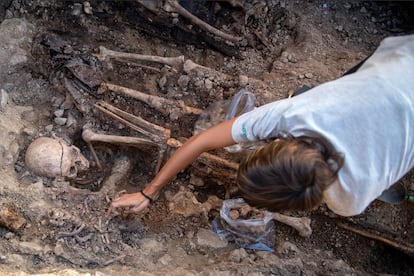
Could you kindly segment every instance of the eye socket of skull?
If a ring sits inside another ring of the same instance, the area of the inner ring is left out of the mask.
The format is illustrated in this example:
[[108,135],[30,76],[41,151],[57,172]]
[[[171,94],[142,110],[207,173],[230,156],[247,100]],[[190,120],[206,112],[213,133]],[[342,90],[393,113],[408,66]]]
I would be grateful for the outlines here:
[[87,159],[84,157],[80,151],[80,149],[75,146],[67,146],[66,144],[61,146],[63,146],[62,164],[61,162],[62,176],[64,176],[70,178],[75,178],[79,172],[80,171],[85,170],[89,167],[89,163]]

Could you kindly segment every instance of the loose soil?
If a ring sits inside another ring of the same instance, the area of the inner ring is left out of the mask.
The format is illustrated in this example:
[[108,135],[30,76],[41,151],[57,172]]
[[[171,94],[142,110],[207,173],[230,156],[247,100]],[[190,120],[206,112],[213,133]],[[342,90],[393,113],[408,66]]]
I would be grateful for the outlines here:
[[[195,126],[205,128],[219,121],[223,110],[212,109],[213,104],[226,102],[242,88],[252,89],[247,80],[257,79],[267,88],[265,94],[254,91],[257,105],[287,97],[293,91],[304,86],[312,87],[339,77],[372,53],[384,37],[412,32],[414,6],[411,2],[317,1],[262,1],[240,1],[244,8],[219,1],[179,1],[184,7],[207,22],[228,33],[243,35],[244,39],[238,46],[215,39],[180,16],[171,18],[163,10],[155,14],[134,1],[90,1],[91,13],[84,4],[72,1],[6,0],[0,3],[1,40],[0,67],[1,108],[0,115],[1,140],[0,219],[4,225],[0,226],[0,274],[9,275],[43,274],[68,275],[191,275],[367,275],[413,275],[414,213],[412,204],[389,205],[375,200],[363,214],[349,218],[338,217],[323,206],[309,213],[292,213],[288,215],[310,217],[313,234],[307,238],[300,237],[294,229],[277,222],[274,238],[274,252],[256,251],[219,240],[208,231],[220,208],[219,204],[206,204],[214,195],[216,202],[237,196],[232,171],[204,169],[197,163],[182,171],[162,192],[156,202],[140,214],[119,216],[108,221],[105,216],[109,201],[121,191],[134,192],[141,190],[154,176],[159,156],[157,148],[140,148],[94,142],[94,147],[103,167],[100,171],[90,149],[80,136],[85,125],[99,133],[140,137],[139,133],[105,115],[94,107],[95,102],[104,101],[150,122],[171,130],[171,137],[183,141],[194,133]],[[41,136],[60,137],[79,148],[90,163],[90,168],[76,179],[38,177],[27,169],[24,160],[30,142]],[[187,73],[178,68],[145,62],[112,60],[100,61],[95,58],[100,46],[124,52],[171,57],[183,55],[187,59],[233,77],[231,81]],[[125,86],[152,95],[183,102],[187,105],[209,111],[210,119],[200,122],[198,115],[187,114],[177,119],[165,114],[134,98],[108,91],[101,93],[94,84],[103,81]],[[218,150],[211,153],[236,163],[244,154]],[[346,226],[385,238],[392,243],[351,232]],[[414,177],[412,171],[399,182],[413,190]],[[113,181],[121,167],[128,173]],[[65,79],[76,85],[72,93],[65,83]]]

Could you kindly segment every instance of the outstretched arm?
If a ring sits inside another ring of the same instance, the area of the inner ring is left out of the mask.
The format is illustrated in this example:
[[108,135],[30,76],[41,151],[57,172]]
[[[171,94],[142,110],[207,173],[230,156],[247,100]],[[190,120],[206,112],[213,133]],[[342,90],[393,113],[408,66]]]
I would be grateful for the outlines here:
[[[234,118],[217,125],[198,134],[193,136],[184,143],[172,156],[166,163],[155,177],[143,191],[148,197],[155,198],[163,187],[176,175],[190,164],[202,153],[209,150],[223,147],[235,144],[231,134],[232,125],[236,118]],[[140,193],[135,193],[131,194],[127,194],[113,200],[110,206],[109,213],[110,216],[118,214],[117,209],[124,207],[131,207],[130,212],[138,212],[144,209],[149,204],[149,200]]]

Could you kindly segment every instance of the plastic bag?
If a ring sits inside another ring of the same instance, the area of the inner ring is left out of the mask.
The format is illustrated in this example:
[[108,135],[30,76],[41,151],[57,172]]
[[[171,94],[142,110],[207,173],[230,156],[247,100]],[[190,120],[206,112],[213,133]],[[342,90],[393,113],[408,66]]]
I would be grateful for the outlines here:
[[228,120],[249,111],[253,110],[255,106],[255,98],[254,94],[245,89],[241,89],[239,92],[234,95],[230,105],[227,112],[225,119]]
[[[196,122],[193,133],[194,135],[200,132],[218,124],[226,120],[228,120],[249,111],[253,110],[255,106],[255,98],[254,94],[245,89],[241,89],[240,91],[233,96],[232,100],[225,100],[216,102],[207,107]],[[231,146],[223,148],[229,152],[238,152],[242,150],[255,148],[258,144],[256,141],[251,143],[238,144]]]
[[[223,239],[234,242],[239,246],[246,248],[257,250],[268,251],[273,252],[274,241],[275,237],[275,224],[273,220],[273,214],[267,211],[261,211],[255,208],[250,207],[241,197],[237,199],[230,199],[224,201],[219,215],[212,221],[212,230]],[[259,217],[247,219],[233,218],[231,212],[235,210],[240,210],[247,207],[251,210],[253,210],[260,215]]]

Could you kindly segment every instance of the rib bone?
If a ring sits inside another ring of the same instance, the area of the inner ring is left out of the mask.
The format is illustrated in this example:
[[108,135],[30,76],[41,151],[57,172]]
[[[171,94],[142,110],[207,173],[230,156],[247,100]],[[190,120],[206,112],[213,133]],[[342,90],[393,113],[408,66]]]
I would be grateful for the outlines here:
[[209,32],[219,37],[232,42],[238,42],[242,40],[244,38],[235,36],[223,32],[208,24],[192,14],[184,8],[175,0],[167,0],[166,4],[163,8],[168,12],[175,12],[191,21],[193,24],[208,32]]
[[175,57],[165,57],[149,55],[143,55],[139,54],[122,52],[111,50],[100,45],[99,50],[99,54],[94,54],[100,61],[105,60],[109,57],[120,59],[132,59],[142,61],[146,61],[158,63],[168,65],[177,69],[181,68],[184,62],[184,57],[183,55]]
[[300,236],[304,237],[308,237],[312,234],[312,230],[310,226],[311,221],[309,218],[303,217],[299,218],[297,217],[293,217],[285,215],[278,213],[273,213],[273,217],[275,220],[290,226],[297,230]]
[[109,83],[104,83],[101,87],[117,92],[121,93],[125,95],[139,100],[146,103],[163,114],[164,115],[169,116],[171,120],[176,120],[186,114],[201,115],[203,110],[185,105],[182,100],[171,100],[156,96],[151,95],[132,89],[124,87]]

